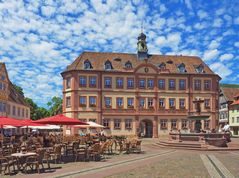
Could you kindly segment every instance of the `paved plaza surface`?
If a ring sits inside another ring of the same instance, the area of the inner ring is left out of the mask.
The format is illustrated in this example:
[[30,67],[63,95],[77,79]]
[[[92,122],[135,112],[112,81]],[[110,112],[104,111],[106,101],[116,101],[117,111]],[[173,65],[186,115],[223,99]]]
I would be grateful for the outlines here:
[[[217,151],[209,152],[184,150],[180,150],[160,148],[155,144],[159,139],[144,139],[142,147],[143,153],[139,154],[129,154],[107,155],[105,160],[98,162],[74,162],[63,164],[53,164],[50,166],[54,169],[47,170],[43,173],[24,174],[20,173],[13,176],[3,176],[6,177],[15,177],[19,178],[24,177],[32,177],[37,178],[44,177],[53,177],[92,178],[98,178],[102,177],[111,178],[131,178],[135,177],[139,178],[174,177],[212,177],[227,177],[225,178],[239,177],[239,151],[225,151],[221,152]],[[234,142],[238,142],[239,139],[233,139]]]

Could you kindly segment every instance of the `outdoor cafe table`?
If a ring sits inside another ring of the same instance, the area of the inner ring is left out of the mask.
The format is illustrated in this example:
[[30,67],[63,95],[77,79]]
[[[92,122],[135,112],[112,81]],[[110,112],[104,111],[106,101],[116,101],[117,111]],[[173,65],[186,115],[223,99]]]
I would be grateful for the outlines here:
[[24,153],[20,152],[21,153],[15,153],[11,154],[11,156],[17,158],[18,170],[22,170],[23,169],[24,161],[25,159],[26,161],[26,158],[30,156],[34,156],[37,154],[33,152],[28,152]]

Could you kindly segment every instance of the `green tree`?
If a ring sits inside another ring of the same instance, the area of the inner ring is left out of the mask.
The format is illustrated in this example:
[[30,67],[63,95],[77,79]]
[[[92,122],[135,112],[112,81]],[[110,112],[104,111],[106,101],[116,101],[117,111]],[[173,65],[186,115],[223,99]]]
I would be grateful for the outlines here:
[[38,116],[37,111],[38,107],[36,103],[35,104],[31,98],[27,98],[26,96],[25,101],[25,102],[29,104],[30,106],[30,112],[31,116],[30,114],[32,120],[37,120],[38,118],[37,114]]
[[38,106],[31,98],[25,97],[24,97],[24,93],[22,88],[14,84],[13,85],[14,89],[20,94],[23,96],[26,103],[30,105],[30,110],[31,118],[32,120],[36,120],[50,116],[56,115],[57,114],[62,113],[62,98],[54,96],[47,104],[47,105],[49,109],[47,109],[43,107],[38,107]]
[[62,113],[62,98],[54,96],[51,100],[51,101],[48,102],[47,105],[49,108],[49,110],[48,110],[51,116],[61,113]]
[[50,115],[50,114],[48,110],[42,107],[38,107],[36,111],[36,120],[39,119],[47,117],[51,116]]

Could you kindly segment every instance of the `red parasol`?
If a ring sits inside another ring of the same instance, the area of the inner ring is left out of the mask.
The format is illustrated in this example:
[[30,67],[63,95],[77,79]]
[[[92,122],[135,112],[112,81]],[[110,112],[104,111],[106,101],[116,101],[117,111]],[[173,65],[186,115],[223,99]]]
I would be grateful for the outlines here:
[[56,115],[51,117],[45,118],[35,121],[32,122],[35,123],[44,124],[59,125],[88,125],[87,123],[79,121],[79,120],[72,118],[67,117],[62,114],[58,115]]
[[17,126],[22,126],[21,120],[13,119],[15,118],[4,117],[0,117],[0,124],[1,128],[5,125],[15,126],[19,127]]
[[[19,120],[7,117],[0,117],[0,125],[2,130],[3,128],[3,126],[7,125],[14,126],[18,126],[16,127],[21,126],[22,126],[21,121]],[[2,145],[3,143],[3,129],[1,133],[2,139]]]
[[44,126],[47,124],[34,123],[33,120],[29,119],[23,119],[25,120],[21,120],[22,126],[28,126],[26,127],[31,126]]

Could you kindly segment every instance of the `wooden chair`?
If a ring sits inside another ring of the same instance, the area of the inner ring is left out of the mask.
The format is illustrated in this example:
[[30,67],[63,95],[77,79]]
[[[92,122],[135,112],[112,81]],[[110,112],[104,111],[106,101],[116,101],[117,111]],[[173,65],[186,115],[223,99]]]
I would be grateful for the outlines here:
[[26,174],[27,172],[27,168],[30,167],[32,171],[34,167],[35,165],[35,167],[39,174],[40,172],[40,166],[41,164],[43,170],[44,168],[43,162],[44,158],[44,157],[46,150],[44,149],[38,149],[37,151],[37,155],[28,157],[26,158],[26,162],[24,166],[24,170]]
[[12,166],[15,173],[15,170],[16,160],[12,159],[13,158],[1,156],[0,159],[0,171],[1,175],[6,174],[6,170],[10,176],[11,171],[10,173],[10,167]]
[[108,147],[110,142],[105,142],[101,145],[100,146],[100,153],[99,151],[100,157],[101,155],[103,159],[104,158],[105,160],[106,156],[105,158],[106,151],[108,151]]
[[79,148],[74,148],[75,162],[78,161],[79,158],[82,158],[83,161],[86,161],[87,157],[87,151],[86,147],[81,147]]
[[141,145],[142,141],[140,140],[134,140],[136,141],[132,143],[131,148],[132,152],[137,153],[141,153]]
[[108,153],[111,154],[113,154],[113,149],[114,139],[113,141],[112,139],[108,141],[108,146],[107,144],[108,149]]
[[101,147],[99,143],[95,143],[97,144],[92,145],[89,153],[89,158],[91,158],[96,161],[100,156],[100,151]]
[[56,164],[58,159],[60,159],[61,162],[62,155],[61,157],[61,152],[62,146],[59,144],[58,144],[54,146],[53,151],[54,152],[50,153],[50,157],[54,159],[55,160],[55,164]]
[[23,168],[24,172],[27,173],[28,169],[26,168],[30,167],[31,169],[32,171],[35,165],[35,168],[38,172],[39,174],[40,172],[38,158],[38,156],[36,155],[34,156],[30,156],[26,158],[26,161]]

